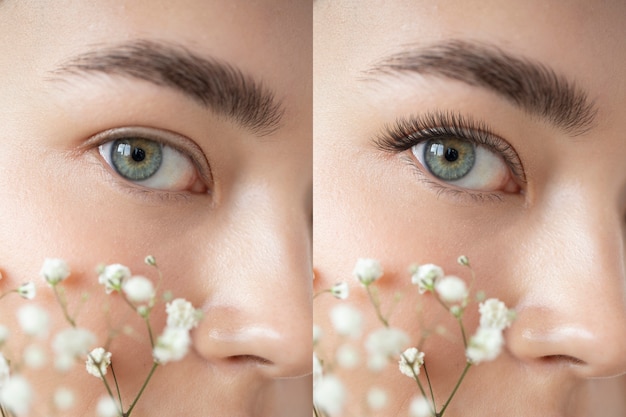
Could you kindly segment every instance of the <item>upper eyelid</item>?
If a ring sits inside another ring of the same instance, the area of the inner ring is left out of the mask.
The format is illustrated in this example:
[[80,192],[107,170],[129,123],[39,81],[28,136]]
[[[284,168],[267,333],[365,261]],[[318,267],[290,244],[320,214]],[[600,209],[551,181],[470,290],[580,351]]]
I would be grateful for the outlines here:
[[99,147],[101,145],[119,139],[131,137],[139,137],[155,141],[163,145],[168,146],[188,156],[198,171],[202,179],[209,185],[213,185],[213,176],[209,162],[203,150],[193,141],[180,135],[170,131],[139,126],[130,126],[128,127],[114,128],[103,131],[89,138],[80,146],[79,150],[86,150]]

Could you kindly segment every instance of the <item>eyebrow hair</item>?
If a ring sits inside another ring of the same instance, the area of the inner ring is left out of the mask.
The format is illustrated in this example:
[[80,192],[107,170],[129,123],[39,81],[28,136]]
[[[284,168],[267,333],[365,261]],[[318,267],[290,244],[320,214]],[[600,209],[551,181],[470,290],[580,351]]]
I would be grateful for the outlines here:
[[279,128],[284,112],[284,108],[271,91],[232,65],[214,59],[201,57],[182,46],[147,40],[139,40],[86,52],[70,59],[51,72],[54,80],[69,75],[87,75],[95,73],[135,78],[161,86],[174,88],[218,114],[224,115],[234,120],[244,127],[261,136],[269,135]]
[[597,111],[593,102],[588,100],[586,92],[576,85],[543,64],[507,53],[495,46],[459,40],[450,40],[424,48],[398,53],[383,59],[365,72],[369,76],[379,74],[401,74],[412,73],[442,77],[463,82],[470,85],[485,88],[498,94],[533,115],[537,115],[574,136],[583,134],[593,127]]

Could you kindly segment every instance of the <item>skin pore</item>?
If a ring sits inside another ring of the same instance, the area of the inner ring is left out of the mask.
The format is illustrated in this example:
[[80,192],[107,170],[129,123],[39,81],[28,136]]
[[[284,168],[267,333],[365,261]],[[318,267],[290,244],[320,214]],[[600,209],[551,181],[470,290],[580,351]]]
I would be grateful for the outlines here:
[[[432,299],[422,299],[422,312],[415,311],[419,297],[407,271],[412,263],[434,263],[469,282],[470,273],[455,262],[458,255],[468,255],[476,275],[475,289],[500,299],[517,310],[518,318],[505,333],[506,349],[497,360],[472,367],[445,416],[543,415],[569,417],[625,414],[624,391],[626,328],[624,249],[626,190],[622,110],[626,104],[624,36],[623,22],[626,10],[618,1],[591,6],[588,2],[422,1],[369,2],[316,2],[314,17],[314,260],[316,293],[343,280],[352,285],[348,302],[365,312],[365,333],[380,326],[363,289],[350,277],[357,257],[379,258],[386,272],[379,283],[383,311],[389,311],[396,293],[404,294],[391,313],[391,325],[406,330],[417,344],[423,323],[438,323],[451,330],[453,338],[432,335],[423,345],[437,403],[441,405],[454,387],[465,364],[464,351],[454,320],[445,318]],[[410,400],[419,393],[414,381],[400,374],[394,364],[375,376],[363,366],[348,371],[336,370],[349,389],[345,416],[372,415],[363,401],[370,386],[381,387],[390,395],[385,416],[407,416]],[[476,148],[475,173],[455,180],[423,151],[434,137],[459,140]],[[321,295],[314,302],[315,322],[323,327],[322,350],[330,353],[343,343],[334,333],[327,314],[339,301]],[[478,321],[476,308],[469,308],[464,325],[473,333]]]
[[[163,288],[192,302],[204,311],[204,319],[192,333],[192,348],[184,361],[159,367],[132,415],[249,416],[308,416],[310,408],[311,308],[311,19],[310,6],[284,1],[188,1],[179,2],[127,1],[76,2],[4,1],[0,4],[0,65],[3,69],[1,109],[3,151],[0,155],[0,258],[2,292],[31,279],[39,285],[36,302],[53,312],[51,334],[66,326],[51,292],[37,276],[44,257],[63,257],[73,269],[66,285],[71,311],[75,308],[82,292],[90,295],[77,320],[79,325],[97,333],[101,344],[107,335],[107,322],[126,322],[138,332],[133,336],[119,335],[110,346],[125,405],[135,397],[153,361],[141,321],[130,317],[121,301],[104,294],[93,268],[102,263],[123,263],[135,273],[156,279],[156,272],[142,263],[145,255],[154,255],[164,276]],[[50,366],[33,374],[37,396],[33,415],[47,415],[51,393],[60,383],[79,392],[71,415],[92,415],[97,399],[105,393],[101,382],[78,365],[70,375],[61,378]],[[124,162],[112,162],[111,145],[132,136],[165,144],[158,175],[137,181],[119,175]],[[10,317],[26,301],[9,296],[0,302],[0,317]],[[153,327],[160,333],[165,319],[162,306],[156,309]],[[27,342],[15,324],[10,341],[19,347]]]

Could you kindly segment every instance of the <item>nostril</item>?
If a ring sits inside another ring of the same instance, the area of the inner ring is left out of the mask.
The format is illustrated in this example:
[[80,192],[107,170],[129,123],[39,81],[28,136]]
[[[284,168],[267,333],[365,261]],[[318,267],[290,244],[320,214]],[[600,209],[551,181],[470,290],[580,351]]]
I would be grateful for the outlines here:
[[262,357],[253,355],[234,355],[227,358],[226,359],[229,363],[237,365],[242,365],[246,364],[255,365],[269,366],[274,365],[274,362]]

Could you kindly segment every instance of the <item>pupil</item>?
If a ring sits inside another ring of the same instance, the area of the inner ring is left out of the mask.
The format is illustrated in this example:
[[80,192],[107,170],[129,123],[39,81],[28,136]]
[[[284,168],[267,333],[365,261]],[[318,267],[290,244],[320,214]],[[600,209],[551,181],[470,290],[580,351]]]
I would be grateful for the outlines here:
[[445,159],[450,162],[453,162],[457,160],[459,155],[457,150],[453,148],[447,148],[445,152]]
[[144,150],[141,148],[135,147],[132,152],[132,156],[131,154],[132,159],[136,162],[140,162],[144,160],[146,155]]

